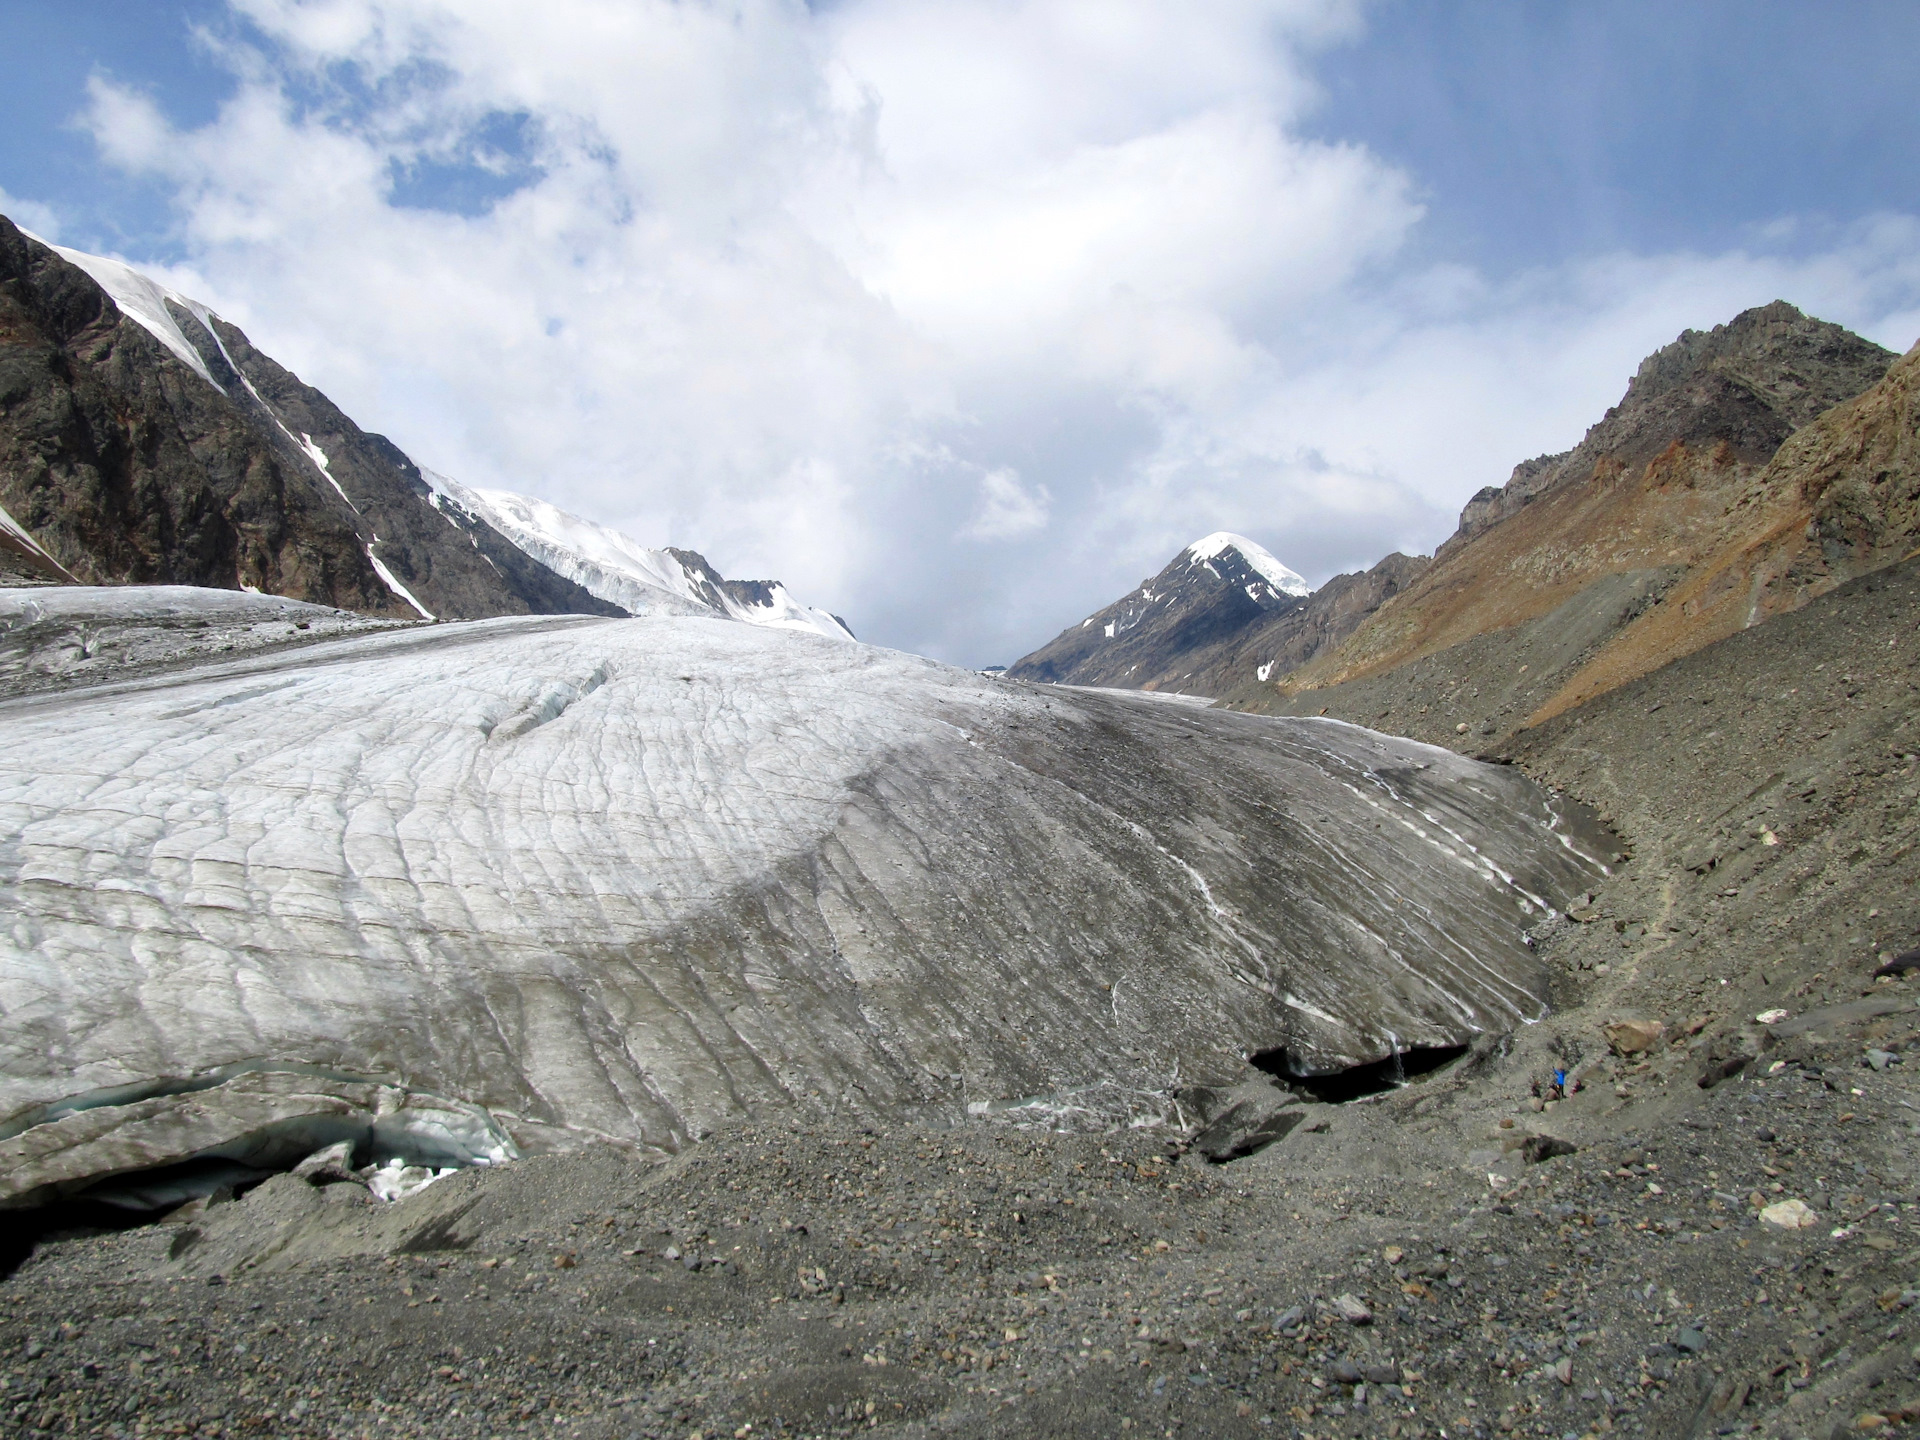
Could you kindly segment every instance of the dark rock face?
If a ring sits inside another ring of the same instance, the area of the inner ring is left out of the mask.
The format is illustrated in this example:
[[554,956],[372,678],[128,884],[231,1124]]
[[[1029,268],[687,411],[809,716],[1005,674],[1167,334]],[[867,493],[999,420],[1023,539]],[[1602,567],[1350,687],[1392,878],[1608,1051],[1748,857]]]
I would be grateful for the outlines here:
[[1250,679],[1257,681],[1290,672],[1337,645],[1384,604],[1413,583],[1431,563],[1430,558],[1393,552],[1367,571],[1337,575],[1290,612],[1276,616],[1247,634],[1230,655],[1220,656],[1209,668],[1206,693],[1222,697]]
[[291,598],[403,618],[419,613],[380,576],[368,550],[430,613],[447,618],[523,613],[618,613],[525,556],[489,528],[438,512],[413,463],[386,439],[363,431],[320,394],[255,349],[237,328],[169,305],[169,313],[205,364],[210,382],[126,314],[91,276],[0,218],[0,504],[71,577],[92,584],[171,583],[234,589],[249,586]]
[[1622,398],[1573,450],[1521,462],[1505,486],[1482,489],[1465,506],[1458,531],[1436,552],[1439,559],[1546,493],[1568,483],[1642,468],[1674,444],[1697,450],[1725,446],[1732,460],[1751,466],[1764,464],[1792,432],[1879,382],[1897,356],[1837,325],[1811,318],[1783,300],[1747,311],[1709,332],[1688,331],[1643,361]]
[[1426,568],[1426,558],[1392,554],[1366,572],[1336,576],[1311,595],[1291,595],[1267,583],[1231,550],[1213,558],[1211,570],[1196,563],[1185,550],[1158,577],[1008,668],[1012,678],[1123,688],[1159,689],[1218,697],[1238,686],[1290,671],[1337,643]]

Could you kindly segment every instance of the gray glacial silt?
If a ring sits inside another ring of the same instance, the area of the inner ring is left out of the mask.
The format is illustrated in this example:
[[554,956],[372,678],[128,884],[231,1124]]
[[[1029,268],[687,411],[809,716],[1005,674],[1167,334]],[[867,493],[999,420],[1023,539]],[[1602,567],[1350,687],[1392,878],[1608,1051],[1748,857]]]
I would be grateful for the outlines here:
[[[1508,1029],[1543,1013],[1547,984],[1522,935],[1601,872],[1547,794],[1519,773],[1336,722],[1251,716],[1005,682],[882,649],[708,619],[512,618],[357,637],[98,688],[0,702],[0,1137],[82,1105],[130,1103],[229,1067],[333,1075],[488,1109],[522,1149],[600,1134],[672,1151],[732,1117],[767,1107],[976,1109],[1027,1100],[1110,1109],[1184,1085],[1245,1076],[1245,1056],[1283,1048],[1298,1070],[1322,1072]],[[221,1104],[218,1087],[191,1096],[201,1121]]]

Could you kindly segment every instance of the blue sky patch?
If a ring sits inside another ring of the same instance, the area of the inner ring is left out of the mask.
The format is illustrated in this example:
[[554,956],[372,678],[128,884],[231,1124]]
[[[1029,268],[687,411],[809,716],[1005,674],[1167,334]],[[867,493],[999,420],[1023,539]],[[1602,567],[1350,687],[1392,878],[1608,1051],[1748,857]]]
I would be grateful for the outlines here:
[[535,158],[539,139],[539,126],[531,115],[494,112],[464,135],[451,157],[424,155],[408,162],[397,158],[389,165],[392,178],[390,201],[398,207],[441,211],[469,217],[484,215],[502,200],[539,181],[547,173]]

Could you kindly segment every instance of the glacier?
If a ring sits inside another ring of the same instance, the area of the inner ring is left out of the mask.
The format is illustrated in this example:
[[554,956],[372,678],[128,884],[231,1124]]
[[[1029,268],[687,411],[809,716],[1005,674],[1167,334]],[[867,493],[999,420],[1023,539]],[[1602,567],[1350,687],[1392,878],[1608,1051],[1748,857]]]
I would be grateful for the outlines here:
[[[1126,1096],[1245,1076],[1253,1055],[1311,1074],[1508,1031],[1545,1013],[1547,981],[1524,936],[1605,869],[1594,841],[1523,774],[1333,721],[1258,717],[997,679],[859,643],[702,617],[522,617],[382,630],[0,702],[0,1178],[0,1206],[171,1161],[288,1153],[345,1125],[376,1136],[382,1114],[464,1116],[429,1164],[466,1163],[606,1138],[664,1153],[768,1108],[959,1115],[1105,1087]],[[98,1167],[112,1113],[140,1110],[151,1142]],[[226,593],[218,601],[282,622],[289,602]]]

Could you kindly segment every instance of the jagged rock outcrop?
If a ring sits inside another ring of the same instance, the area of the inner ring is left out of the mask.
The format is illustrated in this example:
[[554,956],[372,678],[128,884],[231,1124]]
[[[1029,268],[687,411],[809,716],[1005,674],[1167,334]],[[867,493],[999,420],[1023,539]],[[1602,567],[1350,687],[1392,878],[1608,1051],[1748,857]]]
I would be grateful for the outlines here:
[[1542,496],[1571,483],[1612,478],[1644,468],[1674,445],[1696,453],[1724,448],[1725,457],[1746,467],[1764,464],[1789,435],[1827,410],[1865,391],[1885,374],[1894,354],[1838,326],[1809,317],[1782,300],[1740,313],[1733,321],[1707,332],[1689,330],[1642,362],[1623,397],[1572,451],[1521,461],[1505,486],[1480,490],[1464,508],[1458,530],[1436,553],[1441,559]]
[[[594,1134],[672,1150],[731,1118],[775,1106],[858,1113],[998,1107],[1125,1118],[1146,1096],[1249,1078],[1248,1056],[1290,1075],[1332,1070],[1505,1030],[1544,1012],[1547,979],[1522,937],[1605,868],[1553,799],[1518,773],[1339,724],[1247,716],[1005,682],[856,644],[704,618],[604,621],[574,617],[398,629],[90,690],[0,701],[0,908],[0,1133],[27,1134],[78,1107],[92,1114],[75,1143],[106,1146],[98,1114],[241,1069],[386,1084],[485,1107],[524,1150]],[[185,1108],[140,1110],[142,1152],[192,1160],[153,1128],[169,1113],[229,1148],[292,1129],[317,1145],[340,1139],[274,1105],[222,1129],[217,1086]],[[304,1081],[297,1095],[335,1094],[356,1126],[366,1102]],[[45,1181],[73,1194],[85,1178],[65,1159]]]
[[[243,588],[382,615],[451,617],[564,612],[614,614],[616,609],[546,569],[484,525],[460,525],[430,505],[431,490],[408,458],[383,437],[364,432],[321,395],[256,350],[239,329],[115,262],[55,251],[0,218],[0,506],[69,576],[88,584],[167,583]],[[121,292],[118,300],[78,261],[85,262]]]

